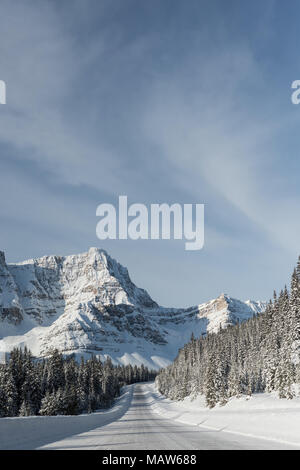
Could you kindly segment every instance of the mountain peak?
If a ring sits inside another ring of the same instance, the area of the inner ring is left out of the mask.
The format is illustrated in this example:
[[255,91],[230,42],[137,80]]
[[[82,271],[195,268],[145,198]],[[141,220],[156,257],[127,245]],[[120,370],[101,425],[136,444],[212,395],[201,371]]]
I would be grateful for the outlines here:
[[97,255],[98,254],[102,253],[106,255],[107,256],[109,256],[106,250],[102,249],[98,247],[90,247],[88,251],[88,253]]

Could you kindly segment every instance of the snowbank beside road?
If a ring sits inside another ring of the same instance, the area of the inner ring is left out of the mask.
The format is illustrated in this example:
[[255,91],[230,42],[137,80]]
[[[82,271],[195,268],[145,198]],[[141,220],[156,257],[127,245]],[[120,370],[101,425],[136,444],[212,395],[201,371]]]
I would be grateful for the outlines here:
[[85,414],[74,416],[40,416],[30,417],[0,418],[0,450],[22,450],[35,449],[52,442],[102,426],[106,425],[120,418],[128,409],[132,400],[133,386],[131,385],[123,388],[121,396],[115,400],[115,404],[110,409],[96,412],[89,414]]
[[232,399],[226,406],[209,409],[205,406],[203,398],[199,397],[192,401],[189,397],[180,402],[172,401],[164,397],[156,391],[155,384],[148,384],[144,386],[148,396],[147,401],[152,410],[166,418],[172,419],[182,423],[195,425],[224,432],[234,433],[283,442],[300,446],[300,398],[296,398],[292,400],[282,399],[278,399],[274,394],[257,394],[247,399],[246,397]]

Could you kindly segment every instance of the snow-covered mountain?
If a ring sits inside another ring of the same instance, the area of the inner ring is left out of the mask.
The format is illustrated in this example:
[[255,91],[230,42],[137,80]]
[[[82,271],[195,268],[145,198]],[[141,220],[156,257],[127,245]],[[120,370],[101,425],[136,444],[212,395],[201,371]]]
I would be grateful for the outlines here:
[[160,307],[146,292],[133,284],[126,269],[109,256],[104,250],[92,248],[86,253],[64,257],[56,256],[48,256],[15,264],[6,264],[4,253],[0,251],[0,355],[10,351],[15,346],[28,346],[37,357],[47,355],[51,349],[57,348],[66,354],[73,353],[87,357],[92,354],[103,356],[109,355],[117,363],[143,364],[156,368],[166,366],[175,358],[179,349],[190,339],[192,331],[196,337],[245,320],[265,309],[265,302],[260,302],[235,300],[223,294],[216,299],[204,304],[184,309]]

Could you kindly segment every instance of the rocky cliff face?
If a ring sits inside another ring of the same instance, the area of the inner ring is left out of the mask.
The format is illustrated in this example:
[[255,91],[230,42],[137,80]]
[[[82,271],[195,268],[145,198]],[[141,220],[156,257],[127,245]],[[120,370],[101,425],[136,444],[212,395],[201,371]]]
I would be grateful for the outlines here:
[[52,348],[57,348],[67,354],[85,355],[96,354],[101,356],[110,355],[115,362],[139,364],[143,362],[151,367],[163,367],[175,358],[179,347],[189,340],[192,332],[197,336],[211,332],[246,319],[264,310],[266,304],[258,302],[242,302],[223,295],[208,303],[186,309],[161,308],[151,298],[146,291],[135,286],[132,282],[126,269],[114,260],[103,250],[92,248],[86,253],[67,257],[49,256],[16,264],[6,264],[4,254],[0,251],[0,353],[8,351],[13,347],[27,345],[38,356],[47,355]]
[[16,326],[20,324],[23,319],[23,311],[18,294],[18,289],[14,279],[9,270],[7,266],[5,261],[5,257],[4,253],[0,250],[0,321],[9,323]]

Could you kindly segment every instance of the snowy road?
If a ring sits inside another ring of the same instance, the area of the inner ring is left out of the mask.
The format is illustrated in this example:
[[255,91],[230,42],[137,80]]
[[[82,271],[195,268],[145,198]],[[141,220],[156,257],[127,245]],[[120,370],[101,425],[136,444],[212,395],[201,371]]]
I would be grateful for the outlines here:
[[[222,424],[218,430],[213,428],[209,429],[201,426],[179,422],[174,419],[187,419],[185,414],[175,405],[157,393],[152,384],[138,384],[125,387],[123,395],[117,399],[115,405],[110,409],[90,414],[75,416],[65,416],[0,418],[0,449],[85,449],[108,450],[163,450],[246,449],[291,449],[300,448],[282,442],[256,438],[235,433],[226,432],[226,422],[222,413]],[[249,415],[238,412],[239,421],[248,423],[250,419]],[[193,416],[197,423],[203,422],[203,416],[199,417],[194,411]],[[262,432],[258,424],[253,433]],[[172,415],[172,419],[168,418],[167,414]],[[263,414],[264,423],[267,415]],[[255,416],[260,416],[257,410]],[[295,439],[294,431],[291,437]]]
[[147,385],[139,384],[134,386],[127,411],[120,418],[106,425],[95,428],[84,433],[77,434],[41,447],[45,449],[80,449],[117,450],[121,449],[134,450],[140,449],[149,450],[168,450],[177,449],[181,450],[228,449],[295,449],[295,447],[276,442],[206,429],[198,426],[188,425],[164,418],[152,411],[147,391]]

